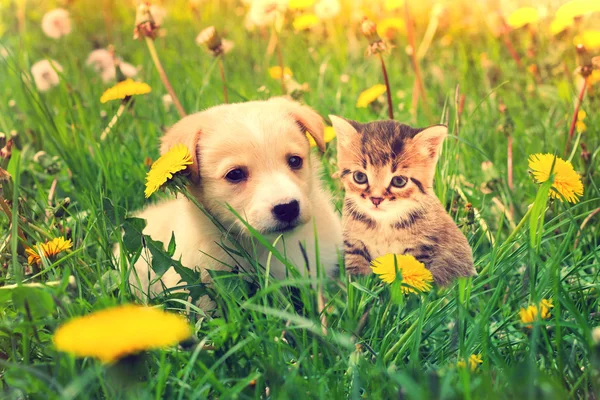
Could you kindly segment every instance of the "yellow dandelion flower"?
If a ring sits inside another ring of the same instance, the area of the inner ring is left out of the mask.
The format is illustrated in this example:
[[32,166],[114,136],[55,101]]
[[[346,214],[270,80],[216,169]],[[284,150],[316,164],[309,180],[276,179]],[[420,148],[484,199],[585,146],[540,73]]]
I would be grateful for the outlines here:
[[569,27],[572,23],[572,19],[559,18],[555,18],[551,23],[550,26],[550,30],[553,35],[557,35],[562,32]]
[[404,294],[421,292],[426,292],[431,290],[431,284],[433,281],[433,277],[430,271],[425,268],[424,264],[418,261],[411,255],[403,255],[389,254],[377,258],[371,262],[371,267],[374,273],[378,275],[380,279],[391,285],[397,278],[396,266],[402,277],[402,291]]
[[[531,305],[526,308],[521,308],[519,312],[520,319],[523,324],[530,324],[537,319],[538,312],[538,308],[534,305]],[[526,325],[527,327],[531,327],[531,325]]]
[[178,144],[170,149],[170,150],[153,163],[150,170],[147,174],[146,179],[145,197],[147,198],[162,186],[178,172],[185,170],[187,166],[192,164],[192,158],[188,148],[182,144]]
[[380,21],[377,25],[377,31],[379,36],[387,38],[392,38],[398,33],[402,34],[406,34],[406,26],[403,18],[386,18]]
[[105,103],[112,100],[123,99],[130,96],[150,93],[151,89],[149,85],[145,83],[133,81],[130,77],[124,81],[119,82],[114,86],[106,90],[102,95],[100,99],[101,103]]
[[314,14],[304,14],[294,19],[293,24],[293,28],[297,31],[306,30],[311,28],[317,25],[320,21],[318,17]]
[[593,70],[591,74],[587,77],[587,81],[588,85],[593,86],[600,82],[600,70]]
[[559,7],[556,13],[556,18],[566,20],[572,20],[577,17],[590,13],[600,11],[600,3],[596,0],[573,0]]
[[404,6],[404,0],[385,0],[384,4],[384,8],[386,11],[390,11],[397,10]]
[[533,326],[530,324],[539,318],[546,319],[550,317],[550,310],[554,307],[553,303],[551,299],[542,299],[538,305],[530,305],[526,308],[521,308],[519,312],[521,322],[526,325],[526,327],[530,328]]
[[41,264],[42,257],[49,258],[57,255],[61,252],[72,248],[72,243],[71,239],[65,241],[64,237],[59,237],[45,243],[39,243],[33,248],[25,249],[28,256],[28,264]]
[[507,23],[511,28],[516,29],[523,27],[523,26],[536,23],[539,19],[538,11],[534,8],[530,7],[523,7],[516,10],[510,14],[507,20]]
[[[575,203],[579,201],[578,197],[582,196],[584,191],[583,184],[579,175],[574,169],[571,163],[551,154],[535,154],[530,156],[529,161],[529,167],[532,172],[535,182],[542,183],[546,181],[550,178],[551,169],[554,176],[554,182],[549,194],[553,198],[562,199],[563,196],[568,202]],[[554,163],[554,169],[551,168]]]
[[576,46],[580,44],[583,44],[587,50],[595,50],[600,49],[600,30],[585,30],[582,34],[575,36],[572,43]]
[[359,97],[356,104],[356,108],[365,108],[374,101],[380,96],[386,92],[386,86],[382,84],[377,84],[359,94]]
[[190,327],[185,319],[180,316],[154,308],[130,304],[111,308],[95,312],[86,316],[75,318],[58,328],[53,337],[53,342],[58,350],[72,354],[78,357],[94,357],[105,363],[111,363],[125,356],[132,355],[147,350],[167,347],[178,343],[190,337],[192,333]]
[[[473,372],[476,370],[479,365],[483,363],[483,360],[482,360],[480,355],[477,355],[473,354],[468,358],[469,366],[470,370]],[[459,368],[466,368],[467,366],[467,362],[463,359],[461,359],[457,361],[456,366]]]
[[299,10],[308,8],[314,5],[315,4],[315,0],[290,0],[288,4],[288,8],[294,10]]
[[550,315],[550,311],[554,306],[552,300],[553,299],[542,299],[539,306],[540,310],[540,315],[542,319],[547,319]]
[[[324,139],[325,143],[329,143],[330,142],[336,137],[334,129],[335,128],[327,126],[329,127],[325,127],[324,134]],[[307,133],[306,135],[309,141],[311,147],[316,147],[317,145],[313,138]]]
[[475,371],[479,365],[483,363],[483,361],[480,355],[478,354],[472,354],[469,358],[469,364],[471,371]]
[[[480,355],[478,354],[473,354],[469,356],[468,361],[471,372],[474,372],[483,361]],[[462,358],[457,361],[456,366],[459,368],[466,368],[467,366],[467,362],[463,359]]]
[[[275,67],[270,67],[268,71],[269,75],[272,79],[274,79],[278,80],[282,78],[282,70],[280,66],[273,66]],[[293,75],[292,70],[288,67],[284,67],[283,69],[283,73],[285,77],[292,77]]]

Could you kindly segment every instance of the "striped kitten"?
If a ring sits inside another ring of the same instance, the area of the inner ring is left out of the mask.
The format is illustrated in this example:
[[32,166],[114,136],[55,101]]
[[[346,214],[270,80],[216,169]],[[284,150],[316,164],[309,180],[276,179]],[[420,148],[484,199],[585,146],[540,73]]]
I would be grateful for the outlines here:
[[446,285],[457,277],[476,275],[470,247],[465,237],[448,214],[432,190],[435,169],[442,143],[447,134],[447,126],[437,125],[422,129],[412,128],[394,121],[379,121],[363,124],[330,115],[338,140],[338,163],[340,174],[345,190],[343,221],[346,270],[353,274],[369,274],[371,260],[389,253],[412,255],[430,270],[437,284]]

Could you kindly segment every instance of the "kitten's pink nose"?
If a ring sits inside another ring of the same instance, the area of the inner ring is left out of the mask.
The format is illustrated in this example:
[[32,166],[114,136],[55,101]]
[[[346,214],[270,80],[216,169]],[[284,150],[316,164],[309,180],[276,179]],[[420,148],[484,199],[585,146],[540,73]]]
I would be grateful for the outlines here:
[[384,198],[382,197],[370,197],[370,199],[375,206],[377,206],[383,202]]

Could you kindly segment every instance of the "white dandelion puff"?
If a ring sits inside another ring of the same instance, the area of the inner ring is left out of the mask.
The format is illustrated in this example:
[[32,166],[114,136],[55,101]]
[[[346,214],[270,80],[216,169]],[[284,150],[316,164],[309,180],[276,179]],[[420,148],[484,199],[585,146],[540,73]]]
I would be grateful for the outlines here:
[[33,64],[31,68],[31,73],[33,76],[36,87],[41,91],[44,92],[48,90],[53,87],[58,85],[60,80],[57,71],[62,73],[63,69],[62,66],[53,60],[48,60],[44,59]]
[[43,17],[41,26],[44,33],[50,38],[57,39],[65,35],[68,35],[71,31],[71,22],[69,13],[67,10],[60,8],[56,8],[46,13]]
[[341,9],[341,5],[339,0],[321,0],[314,6],[314,10],[317,17],[323,20],[330,19],[336,17],[340,13]]

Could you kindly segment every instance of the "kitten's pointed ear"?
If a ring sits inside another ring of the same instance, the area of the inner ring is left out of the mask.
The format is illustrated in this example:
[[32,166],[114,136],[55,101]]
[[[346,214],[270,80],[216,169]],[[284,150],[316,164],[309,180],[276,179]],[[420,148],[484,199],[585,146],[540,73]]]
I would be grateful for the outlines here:
[[333,127],[335,132],[338,139],[338,144],[345,145],[350,142],[350,138],[358,133],[356,129],[345,119],[334,115],[329,115]]
[[414,136],[413,140],[423,154],[437,162],[442,144],[448,133],[448,128],[444,125],[433,125],[423,130]]

